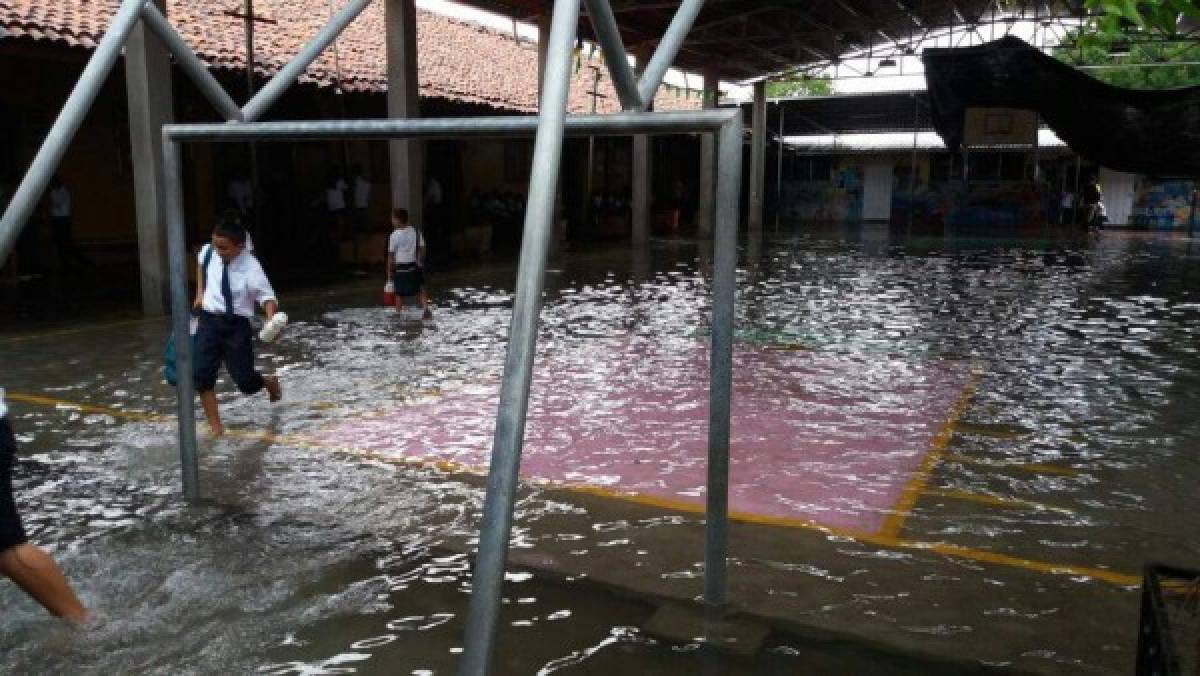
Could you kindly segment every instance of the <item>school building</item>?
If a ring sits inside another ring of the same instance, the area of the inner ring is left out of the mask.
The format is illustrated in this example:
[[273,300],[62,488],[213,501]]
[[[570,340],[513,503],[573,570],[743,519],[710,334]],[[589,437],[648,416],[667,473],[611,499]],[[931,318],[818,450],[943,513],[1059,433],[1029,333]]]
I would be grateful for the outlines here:
[[[380,257],[393,205],[428,211],[421,224],[438,248],[432,255],[472,258],[494,249],[516,250],[532,151],[532,140],[431,141],[422,144],[426,200],[441,192],[441,204],[392,204],[387,142],[216,144],[187,144],[184,158],[186,215],[192,243],[202,240],[222,209],[232,205],[232,184],[258,176],[252,231],[261,257],[287,265],[273,268],[285,279],[290,270],[346,262],[356,255],[351,241],[332,242],[323,196],[328,183],[359,168],[372,184],[367,218],[370,230],[358,243],[363,262]],[[0,183],[7,203],[116,9],[116,0],[68,0],[52,3],[18,0],[0,6]],[[530,114],[537,111],[539,56],[537,44],[518,36],[417,9],[416,20],[419,117],[441,117]],[[137,268],[139,240],[130,135],[131,117],[125,70],[118,63],[63,161],[59,173],[71,194],[74,243],[98,266]],[[268,113],[267,120],[387,117],[389,108],[384,3],[372,3]],[[629,234],[633,141],[628,137],[567,140],[563,163],[560,218],[567,236],[579,240]],[[243,2],[172,2],[164,3],[169,20],[238,104],[248,99]],[[276,73],[330,17],[327,2],[262,0],[255,3],[254,32],[255,89]],[[569,96],[569,113],[613,113],[621,109],[600,52],[586,48],[578,51]],[[55,275],[58,264],[46,213],[38,213],[23,236],[11,261],[0,261],[0,278],[12,282],[21,273]],[[699,141],[685,137],[652,138],[651,155],[673,159],[653,165],[651,195],[668,194],[681,175],[694,187]],[[171,66],[172,112],[176,122],[213,122],[221,119],[187,76]],[[664,86],[656,97],[656,111],[701,108],[701,90]],[[656,220],[663,222],[670,204],[661,198],[654,208]]]

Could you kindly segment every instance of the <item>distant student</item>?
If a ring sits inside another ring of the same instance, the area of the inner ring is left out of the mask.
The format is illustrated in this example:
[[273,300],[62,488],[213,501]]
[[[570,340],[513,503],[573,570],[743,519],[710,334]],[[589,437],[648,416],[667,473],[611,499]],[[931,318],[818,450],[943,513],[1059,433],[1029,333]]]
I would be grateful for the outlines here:
[[8,420],[4,394],[4,390],[0,387],[0,574],[10,579],[54,615],[72,623],[81,623],[87,619],[88,613],[71,588],[60,569],[51,557],[39,548],[29,543],[16,507],[13,494],[12,475],[17,448],[15,436]]
[[68,269],[74,266],[90,266],[91,262],[79,251],[74,242],[72,232],[72,200],[70,191],[56,174],[51,180],[49,194],[49,210],[52,235],[59,262],[63,269]]
[[193,307],[199,314],[199,325],[195,338],[194,381],[213,436],[221,436],[224,431],[214,390],[219,368],[222,362],[241,393],[252,395],[266,389],[271,403],[282,399],[282,388],[277,376],[262,376],[254,367],[253,331],[250,321],[257,305],[262,306],[268,321],[276,314],[278,307],[276,296],[258,260],[245,247],[247,236],[235,213],[227,213],[213,230],[212,243],[203,247],[198,257],[199,265],[197,292]]
[[346,237],[347,224],[346,217],[346,193],[348,189],[346,181],[338,174],[331,172],[324,193],[324,201],[329,223],[329,230],[334,242],[344,241]]
[[394,284],[396,311],[402,313],[405,307],[405,298],[417,296],[420,306],[424,309],[423,320],[433,319],[424,285],[423,271],[426,249],[425,239],[421,233],[409,223],[409,215],[407,209],[397,207],[393,212],[392,223],[394,229],[389,239],[386,264],[387,281]]

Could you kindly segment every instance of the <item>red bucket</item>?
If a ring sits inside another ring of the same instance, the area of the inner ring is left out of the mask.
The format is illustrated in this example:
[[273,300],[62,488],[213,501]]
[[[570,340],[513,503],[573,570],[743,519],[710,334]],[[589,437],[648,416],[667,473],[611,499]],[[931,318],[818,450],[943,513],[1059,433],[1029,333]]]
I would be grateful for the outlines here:
[[384,286],[383,299],[383,304],[386,306],[394,306],[396,300],[394,290],[394,284],[390,281]]

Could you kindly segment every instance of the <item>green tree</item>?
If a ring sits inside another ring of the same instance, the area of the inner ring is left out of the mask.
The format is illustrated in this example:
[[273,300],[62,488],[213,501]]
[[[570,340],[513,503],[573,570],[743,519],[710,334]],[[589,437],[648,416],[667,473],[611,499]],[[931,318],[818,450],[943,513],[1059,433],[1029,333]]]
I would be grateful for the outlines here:
[[1053,50],[1055,58],[1074,66],[1104,66],[1087,70],[1088,74],[1110,84],[1122,87],[1140,89],[1163,89],[1187,86],[1200,85],[1200,66],[1184,64],[1200,60],[1200,46],[1195,42],[1170,42],[1162,40],[1162,32],[1125,29],[1116,33],[1099,32],[1090,27],[1086,27],[1069,35],[1062,45]]
[[804,77],[797,79],[791,79],[769,82],[767,84],[766,93],[768,98],[776,98],[814,96],[827,96],[833,93],[832,81],[826,77]]
[[1193,20],[1200,19],[1200,5],[1193,0],[1085,0],[1085,6],[1090,9],[1099,11],[1099,15],[1091,22],[1094,32],[1112,36],[1122,33],[1126,27],[1133,26],[1143,32],[1155,32],[1171,36],[1177,35],[1179,28],[1179,22],[1185,17]]

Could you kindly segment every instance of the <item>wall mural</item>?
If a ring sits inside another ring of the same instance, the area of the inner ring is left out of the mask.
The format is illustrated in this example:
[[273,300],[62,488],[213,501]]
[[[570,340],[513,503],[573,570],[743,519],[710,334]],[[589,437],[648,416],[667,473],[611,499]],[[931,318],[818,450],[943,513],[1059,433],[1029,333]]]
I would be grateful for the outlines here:
[[1157,229],[1188,228],[1192,218],[1200,219],[1200,214],[1192,215],[1195,208],[1196,191],[1200,186],[1193,180],[1156,180],[1139,178],[1135,185],[1135,195],[1131,218],[1132,224]]

